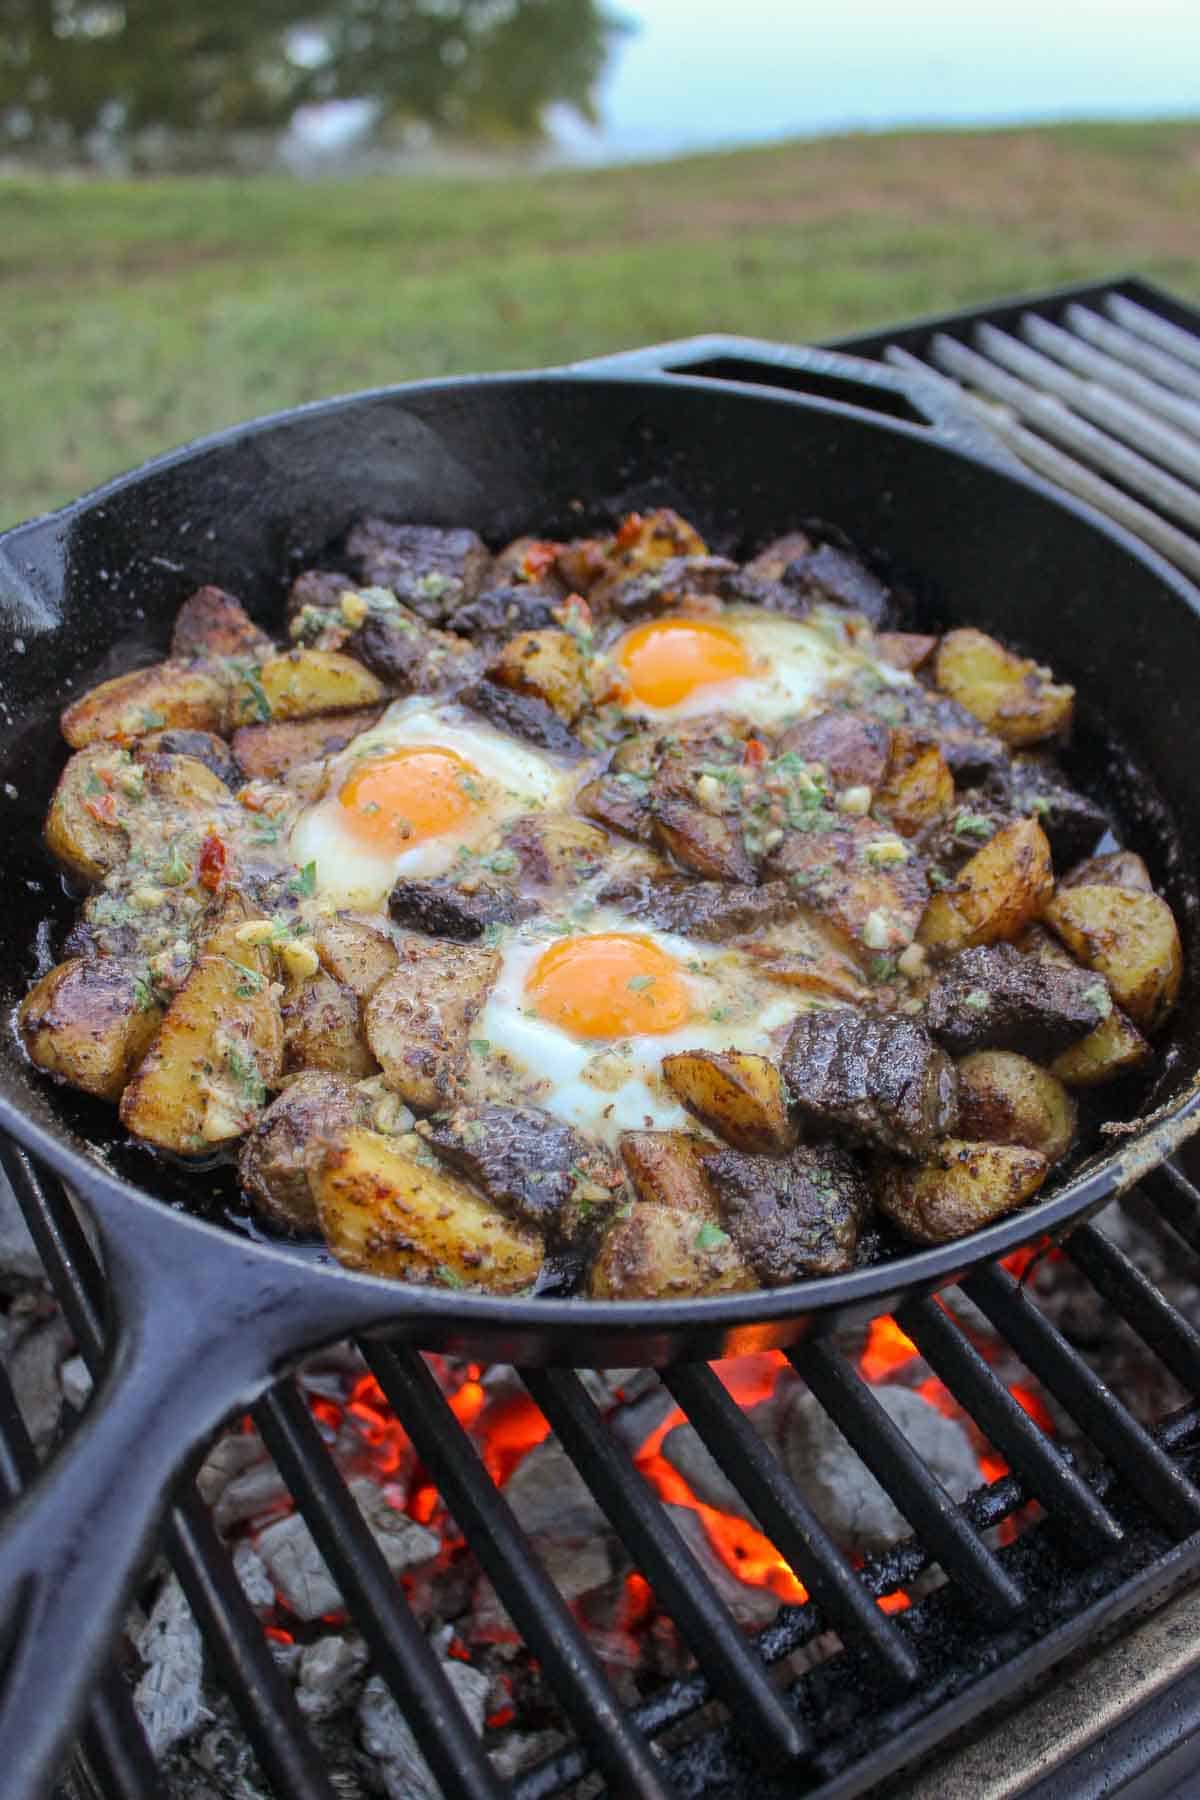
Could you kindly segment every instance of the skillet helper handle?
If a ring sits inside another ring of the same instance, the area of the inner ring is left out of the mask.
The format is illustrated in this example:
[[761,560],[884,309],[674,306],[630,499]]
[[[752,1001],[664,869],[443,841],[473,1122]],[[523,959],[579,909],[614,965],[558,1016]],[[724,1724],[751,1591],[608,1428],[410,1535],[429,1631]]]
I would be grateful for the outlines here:
[[676,340],[571,364],[572,372],[620,375],[676,375],[776,387],[869,410],[925,423],[943,441],[1001,469],[1023,470],[1023,465],[990,431],[954,382],[931,369],[910,369],[815,346],[791,345],[741,336],[719,334]]

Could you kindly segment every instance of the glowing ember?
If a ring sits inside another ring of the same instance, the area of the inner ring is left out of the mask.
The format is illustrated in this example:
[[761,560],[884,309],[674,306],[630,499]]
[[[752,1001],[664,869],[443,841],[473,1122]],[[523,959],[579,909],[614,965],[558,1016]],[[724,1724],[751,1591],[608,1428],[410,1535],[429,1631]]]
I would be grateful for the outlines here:
[[882,1381],[919,1355],[917,1347],[889,1315],[871,1321],[867,1343],[859,1359],[859,1370],[867,1381],[874,1384]]

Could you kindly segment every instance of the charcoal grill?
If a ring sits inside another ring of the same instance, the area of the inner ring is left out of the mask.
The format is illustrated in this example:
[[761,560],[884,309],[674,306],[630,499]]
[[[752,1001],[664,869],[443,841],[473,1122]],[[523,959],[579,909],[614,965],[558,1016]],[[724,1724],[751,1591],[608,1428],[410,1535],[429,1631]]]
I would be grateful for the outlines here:
[[[1085,1478],[1069,1454],[1036,1426],[950,1315],[929,1298],[909,1302],[897,1321],[1012,1471],[954,1505],[842,1352],[824,1340],[788,1352],[790,1362],[913,1527],[912,1538],[853,1569],[709,1366],[678,1365],[660,1378],[811,1595],[750,1639],[734,1621],[574,1372],[527,1371],[527,1388],[696,1658],[696,1672],[623,1711],[587,1642],[474,1451],[421,1354],[368,1341],[361,1346],[375,1377],[563,1709],[576,1740],[506,1788],[496,1775],[290,1378],[259,1401],[254,1419],[384,1678],[446,1795],[549,1800],[596,1771],[614,1794],[831,1799],[856,1795],[1137,1796],[1192,1792],[1200,1778],[1200,1400],[1148,1428],[1108,1389],[1011,1273],[993,1264],[964,1283],[964,1292],[1099,1453],[1099,1467]],[[928,322],[838,346],[883,360],[917,362],[962,386],[1013,453],[1112,515],[1193,576],[1200,560],[1200,316],[1132,277]],[[334,1800],[334,1788],[191,1478],[180,1484],[162,1543],[264,1774],[278,1800]],[[104,1362],[104,1291],[100,1268],[66,1192],[14,1144],[0,1151],[55,1293],[94,1373]],[[1080,1226],[1064,1245],[1071,1263],[1191,1395],[1200,1397],[1200,1334],[1096,1225]],[[78,1795],[147,1800],[164,1792],[120,1677],[102,1682],[64,1782]],[[1200,1189],[1175,1165],[1147,1174],[1139,1191],[1187,1256],[1200,1257]],[[0,1380],[0,1497],[12,1498],[36,1463],[7,1385]],[[843,1647],[785,1689],[771,1677],[774,1666],[830,1629]],[[937,1564],[946,1581],[900,1616],[876,1604]],[[1000,1550],[987,1535],[1034,1499],[1045,1518]],[[716,339],[687,354],[688,369],[738,375]],[[20,1615],[0,1623],[0,1660],[21,1655]]]

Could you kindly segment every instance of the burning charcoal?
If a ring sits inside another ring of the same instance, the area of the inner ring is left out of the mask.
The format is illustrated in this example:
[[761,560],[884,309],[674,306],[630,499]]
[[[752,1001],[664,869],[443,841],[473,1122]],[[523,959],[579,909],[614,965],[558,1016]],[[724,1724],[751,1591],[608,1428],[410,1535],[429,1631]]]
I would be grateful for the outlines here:
[[423,1122],[419,1129],[440,1159],[480,1188],[499,1209],[560,1243],[572,1242],[603,1222],[623,1184],[618,1170],[610,1158],[569,1126],[537,1108],[485,1104],[461,1107],[449,1115]]
[[209,1715],[202,1702],[203,1640],[177,1578],[171,1574],[160,1591],[147,1622],[134,1646],[147,1667],[133,1694],[133,1703],[153,1755],[160,1757],[192,1733]]
[[522,903],[512,891],[493,883],[481,883],[472,893],[466,893],[451,880],[444,878],[424,882],[400,878],[389,895],[388,908],[392,919],[405,928],[466,943],[480,938],[491,924],[512,922],[522,914]]
[[849,1154],[827,1145],[804,1145],[782,1158],[723,1150],[705,1158],[705,1167],[717,1192],[722,1220],[740,1252],[765,1286],[776,1286],[807,1276],[840,1273],[852,1267],[860,1226],[870,1207],[870,1191],[862,1172]]
[[305,1647],[299,1660],[296,1698],[299,1709],[309,1721],[331,1716],[346,1704],[351,1690],[368,1662],[368,1655],[362,1639],[355,1635],[333,1635],[319,1639]]
[[63,1364],[60,1373],[60,1381],[64,1397],[75,1410],[81,1411],[86,1404],[93,1390],[94,1382],[83,1356],[74,1356]]
[[[360,1741],[367,1755],[375,1759],[388,1800],[442,1800],[442,1793],[418,1748],[415,1738],[381,1677],[373,1674],[366,1684],[358,1713]],[[482,1732],[487,1706],[490,1681],[479,1670],[457,1659],[448,1659],[441,1667],[476,1732]]]
[[955,1126],[957,1111],[957,1079],[952,1063],[920,1024],[905,1016],[872,1016],[854,1010],[841,1009],[803,1014],[792,1029],[781,1064],[797,1113],[819,1125],[839,1127],[857,1137],[875,1142],[906,1155],[919,1155]]
[[346,539],[347,554],[354,560],[364,583],[388,588],[429,623],[437,624],[479,593],[492,560],[479,535],[470,529],[395,524],[376,518],[365,518],[352,527]]
[[[803,1390],[796,1390],[780,1426],[784,1464],[821,1522],[844,1549],[865,1555],[878,1552],[911,1535],[911,1528],[817,1402]],[[982,1479],[967,1433],[957,1421],[948,1418],[911,1389],[886,1385],[874,1389],[876,1397],[912,1447],[920,1463],[942,1483],[954,1501],[961,1501]]]
[[264,1460],[253,1464],[241,1474],[228,1481],[220,1495],[213,1512],[214,1523],[220,1532],[227,1533],[234,1524],[263,1515],[288,1497],[288,1488],[273,1462]]
[[711,942],[723,942],[789,919],[798,909],[799,899],[786,882],[771,882],[758,886],[697,880],[666,873],[625,878],[609,883],[597,896],[597,905],[618,904],[626,915],[669,931]]
[[207,1507],[215,1507],[229,1483],[255,1464],[265,1461],[267,1453],[257,1433],[237,1431],[225,1432],[211,1447],[199,1469],[196,1480],[201,1497]]
[[54,1440],[60,1419],[63,1397],[60,1370],[74,1344],[72,1332],[61,1314],[56,1313],[49,1318],[34,1324],[22,1334],[6,1358],[8,1375],[19,1409],[35,1448],[40,1452],[46,1451]]
[[[299,1618],[310,1621],[342,1608],[344,1602],[304,1519],[295,1512],[271,1524],[259,1534],[257,1548],[279,1592]],[[430,1560],[440,1547],[436,1535],[390,1506],[378,1484],[364,1476],[349,1482],[349,1487],[393,1575]]]
[[1112,821],[1101,806],[1073,788],[1051,759],[1033,753],[1014,756],[1006,780],[997,780],[997,790],[1015,815],[1035,814],[1050,842],[1055,864],[1063,868],[1091,853],[1104,833],[1111,828]]
[[690,1549],[710,1582],[738,1622],[746,1627],[760,1627],[774,1618],[780,1607],[780,1599],[770,1586],[742,1581],[714,1547],[704,1520],[691,1508],[667,1503],[663,1509]]
[[547,1438],[532,1448],[516,1468],[504,1488],[505,1497],[526,1535],[532,1538],[557,1536],[582,1541],[609,1533],[608,1520],[584,1480],[556,1440]]
[[233,1561],[234,1570],[249,1604],[261,1616],[266,1615],[275,1606],[276,1594],[263,1560],[248,1539],[242,1539],[234,1546]]
[[524,631],[551,628],[561,623],[562,599],[557,589],[547,590],[527,584],[488,588],[467,604],[458,608],[447,621],[448,627],[486,650],[497,648],[510,638]]
[[0,1171],[0,1291],[6,1291],[12,1283],[21,1288],[30,1282],[40,1282],[45,1278],[41,1261],[9,1182]]
[[1104,980],[1092,971],[1024,956],[1006,943],[959,952],[943,966],[927,998],[926,1023],[930,1033],[956,1057],[984,1047],[1016,1051],[1037,1061],[1046,1061],[1096,1028],[1112,1010],[1112,1000]]
[[783,583],[805,598],[841,606],[860,614],[877,630],[895,624],[893,600],[889,589],[852,553],[833,544],[825,543],[790,562],[782,572]]
[[477,712],[490,724],[500,730],[524,739],[553,754],[577,760],[583,755],[583,745],[545,701],[485,679],[458,693],[459,702]]

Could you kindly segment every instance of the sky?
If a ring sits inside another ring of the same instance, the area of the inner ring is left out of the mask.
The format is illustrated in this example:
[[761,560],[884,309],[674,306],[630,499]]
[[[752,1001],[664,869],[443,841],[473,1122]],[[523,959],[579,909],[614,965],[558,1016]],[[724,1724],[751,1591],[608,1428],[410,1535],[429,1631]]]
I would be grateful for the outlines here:
[[738,0],[731,6],[696,0],[608,0],[639,29],[619,42],[599,96],[605,125],[598,135],[571,121],[556,119],[555,135],[571,154],[585,160],[656,155],[703,146],[907,123],[1013,122],[1046,118],[1186,115],[1200,113],[1200,0],[1008,0],[982,8],[971,0],[855,0],[839,6],[798,0]]

